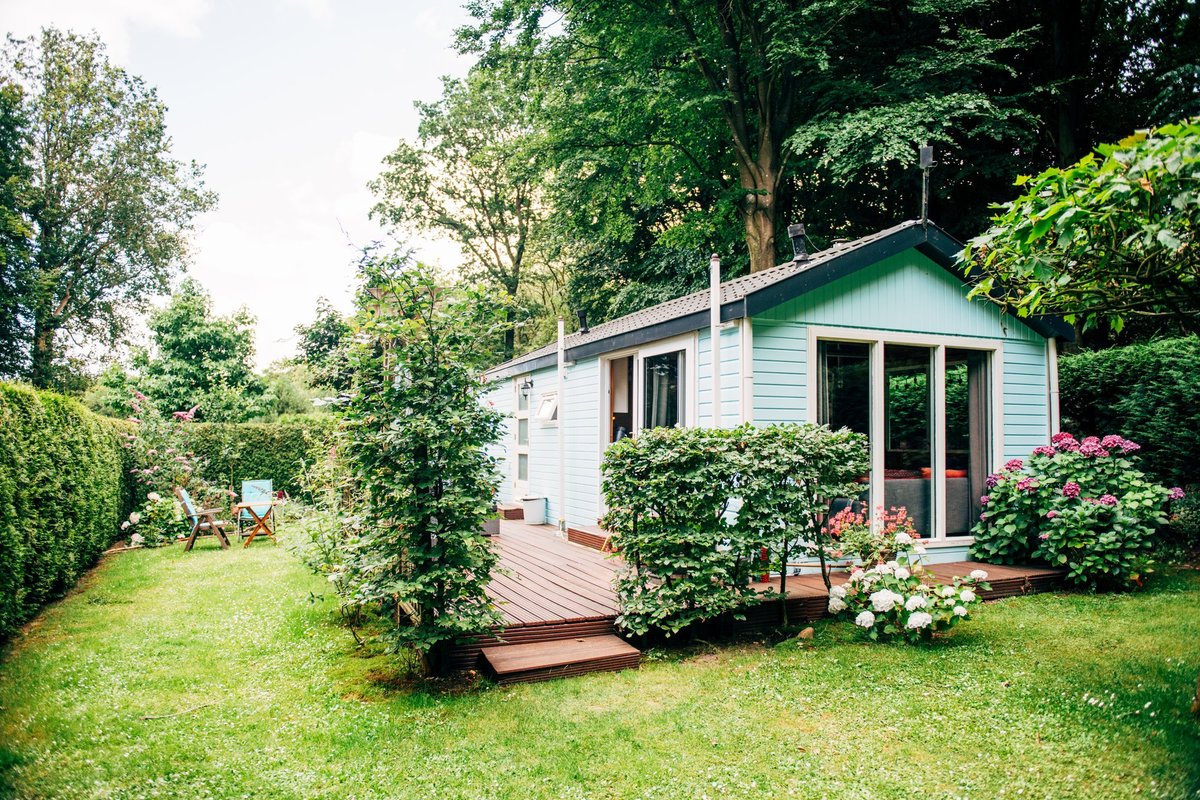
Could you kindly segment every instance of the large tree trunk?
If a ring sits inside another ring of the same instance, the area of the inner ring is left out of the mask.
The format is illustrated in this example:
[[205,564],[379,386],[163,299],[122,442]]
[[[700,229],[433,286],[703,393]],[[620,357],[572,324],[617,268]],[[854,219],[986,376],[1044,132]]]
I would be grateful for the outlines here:
[[741,185],[748,192],[742,201],[740,212],[745,228],[745,237],[750,259],[750,271],[757,272],[775,266],[776,197],[777,173],[770,163],[764,165],[760,163],[745,165],[740,169]]
[[40,316],[35,320],[34,333],[30,356],[29,379],[33,386],[40,389],[50,388],[53,382],[54,371],[56,327]]

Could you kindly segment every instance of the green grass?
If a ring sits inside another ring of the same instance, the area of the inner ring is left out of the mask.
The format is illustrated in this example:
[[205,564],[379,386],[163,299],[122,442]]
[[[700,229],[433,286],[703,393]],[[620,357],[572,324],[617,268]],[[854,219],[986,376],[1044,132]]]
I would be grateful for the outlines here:
[[[746,646],[688,654],[660,653],[640,670],[504,689],[484,687],[457,693],[405,686],[392,658],[355,652],[351,638],[334,624],[331,602],[309,599],[324,589],[284,548],[267,545],[221,552],[210,541],[189,555],[177,547],[112,556],[74,594],[50,609],[8,647],[0,664],[0,795],[20,797],[649,798],[1200,797],[1200,730],[1187,709],[1200,662],[1200,575],[1161,577],[1149,591],[1129,596],[1047,595],[989,604],[945,641],[923,648],[861,644],[844,624],[820,623],[812,645]],[[189,714],[152,721],[138,717],[186,710],[212,703]]]

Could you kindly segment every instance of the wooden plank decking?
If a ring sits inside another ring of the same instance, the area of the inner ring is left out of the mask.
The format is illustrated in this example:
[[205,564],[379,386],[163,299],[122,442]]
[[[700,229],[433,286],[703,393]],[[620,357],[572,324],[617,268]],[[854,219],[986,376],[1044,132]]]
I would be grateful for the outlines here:
[[[620,560],[598,550],[561,539],[551,526],[535,526],[513,520],[501,520],[501,534],[490,540],[499,552],[499,565],[487,590],[503,617],[502,627],[455,648],[451,656],[454,667],[464,670],[480,666],[482,650],[542,643],[614,635],[618,607],[612,581]],[[1010,567],[963,561],[927,566],[930,573],[944,581],[979,568],[987,571],[992,589],[982,594],[985,600],[1054,589],[1061,580],[1061,571],[1032,567]],[[828,595],[820,575],[806,575],[787,578],[788,620],[797,622],[817,619],[827,614]],[[748,609],[745,622],[735,626],[742,632],[766,631],[778,623],[780,613],[775,601]],[[589,662],[604,670],[608,655],[593,661],[574,661],[561,674],[576,674],[588,670]],[[779,578],[754,585],[759,591],[779,590]],[[527,653],[543,652],[544,657],[554,661],[553,648],[532,648]],[[833,574],[833,582],[845,581],[845,574]],[[629,664],[627,652],[622,663]]]

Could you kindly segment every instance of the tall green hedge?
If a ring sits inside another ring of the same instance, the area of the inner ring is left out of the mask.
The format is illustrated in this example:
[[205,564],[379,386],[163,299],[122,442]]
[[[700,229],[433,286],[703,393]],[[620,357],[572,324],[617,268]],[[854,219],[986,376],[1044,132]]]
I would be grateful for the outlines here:
[[1190,336],[1064,356],[1059,365],[1060,402],[1064,429],[1083,435],[1119,434],[1142,445],[1142,468],[1154,478],[1169,485],[1200,484],[1200,337]]
[[206,461],[203,477],[217,486],[231,486],[238,492],[242,480],[272,479],[277,490],[282,489],[295,496],[300,494],[298,476],[302,463],[314,445],[329,438],[334,428],[333,417],[312,417],[277,423],[196,423],[192,431],[191,443],[197,455]]
[[17,385],[0,384],[0,640],[32,617],[43,604],[66,593],[119,534],[119,521],[129,512],[132,501],[129,452],[122,444],[129,424],[95,415],[70,398]]

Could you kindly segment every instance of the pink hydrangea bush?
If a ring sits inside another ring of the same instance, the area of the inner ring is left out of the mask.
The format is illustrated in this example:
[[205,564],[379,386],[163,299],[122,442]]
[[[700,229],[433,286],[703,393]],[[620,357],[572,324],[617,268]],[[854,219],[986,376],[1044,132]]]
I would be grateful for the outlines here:
[[990,589],[985,571],[977,569],[965,577],[956,577],[951,584],[940,583],[923,569],[916,543],[908,534],[901,532],[894,535],[895,559],[853,569],[846,583],[831,587],[827,609],[832,613],[850,619],[873,641],[897,639],[912,643],[929,640],[937,633],[945,632],[969,616],[973,607],[981,601],[980,592]]
[[988,494],[980,499],[984,508],[974,530],[973,557],[1000,564],[1040,563],[1066,568],[1069,583],[1092,588],[1117,589],[1140,585],[1150,568],[1155,530],[1165,522],[1168,502],[1182,498],[1182,490],[1151,483],[1137,466],[1135,454],[1141,446],[1118,435],[1078,439],[1067,432],[1055,433],[1050,444],[1037,447],[1026,464],[1014,458],[1001,472],[988,477]]

